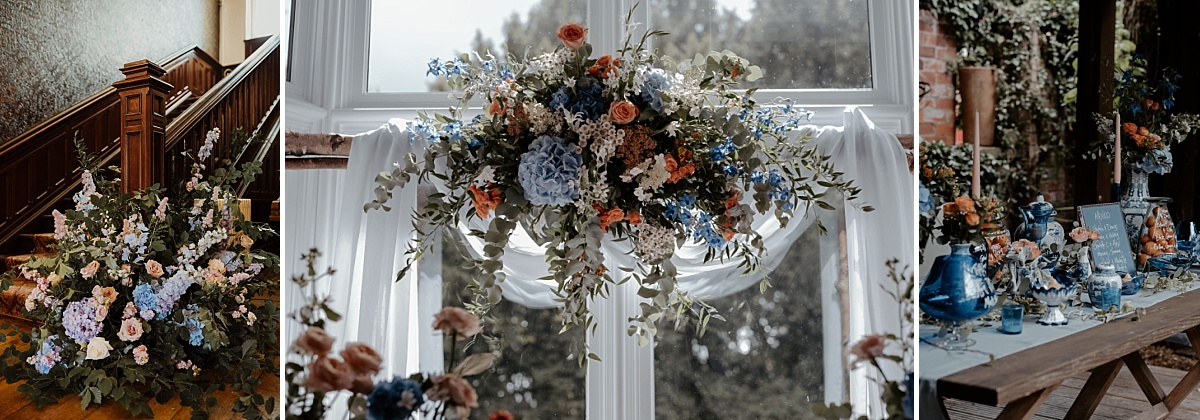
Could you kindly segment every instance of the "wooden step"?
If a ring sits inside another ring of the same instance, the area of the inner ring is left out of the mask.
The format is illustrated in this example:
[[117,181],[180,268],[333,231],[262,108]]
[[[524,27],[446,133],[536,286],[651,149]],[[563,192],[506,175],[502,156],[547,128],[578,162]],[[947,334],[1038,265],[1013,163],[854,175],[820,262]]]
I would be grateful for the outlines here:
[[36,233],[32,234],[22,234],[17,236],[31,248],[33,254],[46,253],[51,253],[55,252],[54,245],[56,241],[53,233]]
[[53,257],[55,254],[51,252],[45,252],[43,253],[38,253],[4,256],[0,257],[0,262],[3,262],[3,270],[15,270],[17,266],[27,262],[34,257],[45,258]]
[[25,302],[30,293],[36,286],[35,282],[20,276],[18,276],[12,279],[14,284],[6,290],[0,293],[0,318],[14,318],[20,320],[28,320],[24,311]]

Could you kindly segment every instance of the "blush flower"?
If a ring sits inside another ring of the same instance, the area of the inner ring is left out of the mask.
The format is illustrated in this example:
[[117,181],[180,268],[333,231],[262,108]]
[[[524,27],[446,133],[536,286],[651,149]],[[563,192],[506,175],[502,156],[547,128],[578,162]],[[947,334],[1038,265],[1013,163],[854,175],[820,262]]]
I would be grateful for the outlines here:
[[351,367],[356,373],[372,375],[376,373],[380,370],[382,362],[382,356],[369,346],[363,343],[355,342],[348,343],[340,354],[345,363]]
[[1092,234],[1096,233],[1086,228],[1081,226],[1073,229],[1069,234],[1072,240],[1077,243],[1081,243],[1091,239]]
[[86,279],[91,278],[95,275],[98,270],[100,265],[99,261],[94,260],[80,270],[81,276]]
[[154,278],[160,278],[164,274],[163,267],[160,263],[154,260],[148,260],[145,265],[146,270],[149,275]]
[[307,366],[307,370],[308,376],[306,386],[309,390],[316,392],[327,392],[339,390],[349,389],[353,383],[354,375],[352,371],[348,365],[336,359],[327,357],[319,357]]
[[114,348],[102,337],[93,337],[88,343],[86,350],[86,360],[101,360],[108,357],[110,351]]
[[145,345],[139,345],[133,349],[132,354],[133,354],[135,363],[139,365],[144,365],[148,363],[149,357],[148,350]]
[[636,105],[628,101],[614,101],[609,108],[609,117],[614,123],[621,124],[628,124],[637,118],[640,112]]
[[434,400],[441,401],[449,401],[460,407],[466,407],[473,408],[478,407],[477,394],[471,385],[465,380],[457,376],[450,374],[445,374],[431,378],[432,386],[427,392],[427,397]]
[[130,342],[140,339],[143,333],[143,327],[140,321],[136,318],[127,318],[122,323],[117,335],[120,340]]
[[330,336],[322,329],[318,327],[309,327],[304,333],[295,340],[293,347],[303,353],[314,354],[320,356],[324,356],[329,352],[334,341],[334,337]]
[[883,355],[883,351],[886,344],[884,337],[880,335],[869,335],[861,339],[850,348],[850,353],[857,358],[852,362],[854,365],[874,359]]
[[482,329],[479,318],[475,315],[461,308],[453,307],[446,307],[436,314],[433,328],[444,332],[454,332],[460,341],[480,333]]

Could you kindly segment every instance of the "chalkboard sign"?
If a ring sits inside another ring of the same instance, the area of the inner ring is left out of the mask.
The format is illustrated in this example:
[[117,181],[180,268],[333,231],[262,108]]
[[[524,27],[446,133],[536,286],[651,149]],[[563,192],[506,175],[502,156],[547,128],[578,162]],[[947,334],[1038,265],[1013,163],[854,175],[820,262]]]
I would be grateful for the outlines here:
[[1136,271],[1122,212],[1118,203],[1078,206],[1078,213],[1083,226],[1098,233],[1100,238],[1092,243],[1090,248],[1091,258],[1096,266],[1105,265],[1113,265],[1117,272],[1132,273]]

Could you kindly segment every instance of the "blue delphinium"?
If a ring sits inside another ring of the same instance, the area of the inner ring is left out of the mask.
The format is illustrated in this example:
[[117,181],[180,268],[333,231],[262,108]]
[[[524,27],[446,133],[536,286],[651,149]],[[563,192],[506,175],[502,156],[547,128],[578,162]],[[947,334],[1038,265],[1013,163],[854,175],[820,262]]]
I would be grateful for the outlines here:
[[436,142],[441,140],[441,133],[434,125],[432,120],[427,118],[419,118],[409,122],[406,128],[407,133],[409,136],[410,145],[413,141],[422,140],[429,142]]
[[427,76],[436,76],[440,75],[444,73],[444,68],[439,59],[435,58],[431,58],[428,64]]
[[27,362],[34,365],[36,370],[43,375],[47,374],[53,366],[57,364],[61,359],[60,352],[61,348],[52,342],[57,338],[57,335],[52,335],[44,340],[37,354],[29,358]]
[[425,397],[421,389],[420,383],[409,379],[397,377],[391,380],[377,384],[368,397],[368,418],[373,420],[392,419],[405,419],[410,417],[414,411],[425,403]]
[[657,112],[662,113],[663,100],[660,93],[670,87],[670,82],[665,73],[662,69],[654,69],[646,73],[646,82],[643,84],[640,96],[641,101],[644,105]]
[[522,155],[518,170],[518,177],[526,198],[534,205],[546,205],[557,206],[571,203],[579,197],[580,193],[578,185],[582,163],[582,159],[579,146],[557,137],[541,136],[531,143],[527,152]]
[[550,106],[551,110],[565,109],[573,114],[582,114],[585,120],[594,121],[607,113],[608,105],[603,97],[603,87],[598,83],[592,82],[583,87],[576,87],[573,94],[567,86],[562,87],[552,95]]
[[710,152],[710,158],[714,161],[720,161],[730,156],[738,150],[737,146],[733,143],[731,139],[727,139],[723,144],[713,147]]

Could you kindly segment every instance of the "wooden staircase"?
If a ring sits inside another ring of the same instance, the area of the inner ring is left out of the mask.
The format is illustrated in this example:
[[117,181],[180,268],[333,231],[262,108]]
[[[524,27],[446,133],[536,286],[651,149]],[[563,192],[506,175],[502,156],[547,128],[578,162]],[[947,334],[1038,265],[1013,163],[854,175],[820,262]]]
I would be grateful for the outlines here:
[[[70,140],[78,133],[91,153],[99,157],[101,167],[121,163],[123,182],[139,173],[151,173],[153,182],[173,186],[181,177],[190,176],[190,162],[181,157],[184,150],[196,151],[211,128],[251,130],[265,140],[237,152],[237,162],[262,161],[264,172],[249,188],[239,192],[239,196],[260,200],[257,219],[265,220],[272,202],[279,197],[278,151],[280,114],[279,75],[279,36],[267,40],[255,53],[229,72],[197,47],[186,48],[159,62],[131,62],[122,70],[128,77],[13,139],[0,143],[0,189],[4,189],[0,210],[0,270],[8,271],[33,258],[54,255],[53,211],[75,208],[70,198],[79,187],[81,172]],[[29,324],[24,317],[24,303],[34,283],[17,275],[13,286],[0,294],[0,320]],[[123,152],[135,156],[146,156],[146,149],[136,150],[125,137],[131,134],[150,139],[161,139],[161,144],[155,144],[148,162],[119,160]],[[157,109],[144,110],[146,119],[158,124],[145,124],[131,112],[144,105],[125,106],[130,96],[153,103],[155,97],[164,99]],[[150,184],[141,185],[124,187],[137,190]],[[122,116],[121,109],[132,110]]]

